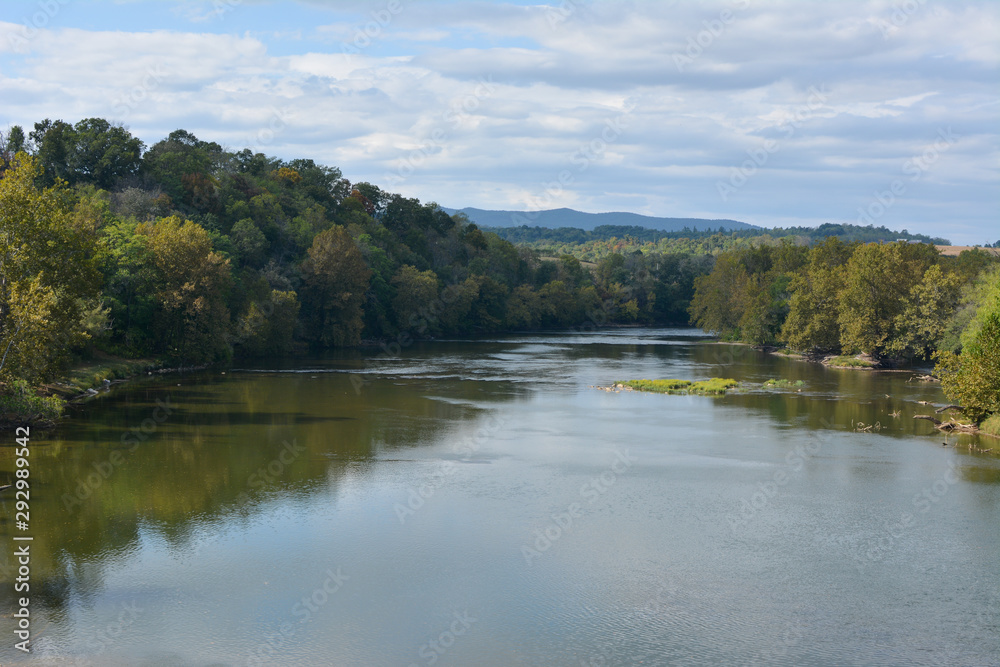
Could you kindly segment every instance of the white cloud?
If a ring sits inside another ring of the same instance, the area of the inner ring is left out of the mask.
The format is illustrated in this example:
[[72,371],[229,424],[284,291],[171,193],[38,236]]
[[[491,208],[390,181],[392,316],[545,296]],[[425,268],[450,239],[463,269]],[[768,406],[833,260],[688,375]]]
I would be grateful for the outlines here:
[[[548,199],[597,211],[625,208],[658,215],[728,217],[755,222],[774,220],[852,221],[858,203],[899,175],[901,164],[949,124],[964,138],[923,177],[935,194],[910,197],[893,208],[910,229],[946,234],[938,211],[988,235],[998,197],[997,144],[1000,7],[990,2],[926,3],[903,15],[888,1],[859,3],[741,2],[689,3],[594,0],[564,15],[552,7],[482,2],[407,2],[356,55],[343,54],[341,47],[387,3],[315,2],[280,6],[282,21],[274,21],[275,3],[244,3],[220,20],[191,23],[183,30],[119,31],[110,12],[101,31],[51,25],[18,42],[25,26],[0,22],[0,123],[31,123],[46,117],[75,121],[94,115],[123,120],[149,144],[180,127],[237,149],[247,144],[284,158],[309,157],[340,167],[349,179],[393,182],[402,193],[455,206],[510,207],[539,199],[563,170],[573,177]],[[721,200],[715,185],[769,139],[780,146],[732,198]],[[627,110],[628,124],[581,168],[580,149],[602,138],[607,122]],[[187,3],[186,20],[201,19],[210,3]],[[327,20],[297,21],[296,12],[326,11]]]

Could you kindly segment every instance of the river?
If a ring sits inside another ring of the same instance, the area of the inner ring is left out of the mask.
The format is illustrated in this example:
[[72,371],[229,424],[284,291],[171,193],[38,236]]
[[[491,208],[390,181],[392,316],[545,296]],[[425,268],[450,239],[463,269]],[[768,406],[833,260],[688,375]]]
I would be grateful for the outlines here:
[[[839,370],[711,341],[691,329],[625,329],[417,343],[404,350],[350,351],[187,374],[154,375],[117,386],[79,408],[57,430],[33,435],[31,447],[31,655],[14,649],[14,501],[11,490],[2,492],[4,538],[0,664],[163,666],[662,665],[1000,665],[1000,456],[975,450],[1000,447],[1000,440],[939,434],[927,422],[911,419],[945,402],[938,386],[911,380],[915,373]],[[784,378],[803,385],[709,397],[603,391],[595,386],[633,378],[702,379],[727,376],[750,384]],[[14,475],[13,435],[0,451],[0,481]]]

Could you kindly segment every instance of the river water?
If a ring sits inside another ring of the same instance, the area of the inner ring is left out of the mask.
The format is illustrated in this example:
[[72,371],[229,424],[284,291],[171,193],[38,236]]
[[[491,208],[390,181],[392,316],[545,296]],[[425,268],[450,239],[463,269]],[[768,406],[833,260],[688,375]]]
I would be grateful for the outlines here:
[[[462,665],[1000,665],[1000,456],[975,450],[1000,447],[1000,440],[942,435],[912,415],[930,413],[945,400],[936,385],[911,381],[914,373],[837,370],[710,341],[691,329],[609,331],[418,343],[397,353],[356,351],[193,374],[155,376],[123,384],[74,411],[65,425],[31,439],[31,655],[14,649],[14,498],[2,491],[4,537],[0,664],[165,666]],[[604,391],[593,386],[634,378],[706,379],[715,375],[758,384],[772,378],[803,382],[797,387],[706,397]],[[13,435],[0,450],[0,481],[13,476]]]

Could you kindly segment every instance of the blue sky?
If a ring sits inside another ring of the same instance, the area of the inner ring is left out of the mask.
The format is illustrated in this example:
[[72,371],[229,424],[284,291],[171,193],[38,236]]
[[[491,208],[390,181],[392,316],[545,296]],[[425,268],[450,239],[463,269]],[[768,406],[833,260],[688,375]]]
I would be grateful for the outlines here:
[[893,0],[834,2],[727,0],[721,2],[566,0],[551,3],[414,0],[269,2],[228,0],[182,2],[39,0],[0,4],[0,128],[56,117],[71,122],[98,115],[124,124],[150,145],[179,127],[234,149],[247,147],[284,158],[308,157],[340,168],[346,177],[447,206],[534,210],[566,206],[592,212],[621,210],[659,216],[730,218],[767,226],[858,221],[947,237],[960,244],[991,243],[1000,239],[1000,3]]

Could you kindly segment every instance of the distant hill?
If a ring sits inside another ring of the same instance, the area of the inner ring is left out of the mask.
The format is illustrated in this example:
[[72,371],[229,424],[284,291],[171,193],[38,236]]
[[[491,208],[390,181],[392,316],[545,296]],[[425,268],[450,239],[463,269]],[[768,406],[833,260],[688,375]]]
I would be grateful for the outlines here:
[[459,212],[464,213],[473,222],[481,227],[499,228],[528,226],[552,229],[565,228],[572,228],[591,231],[598,227],[614,226],[631,227],[638,227],[669,232],[679,232],[686,229],[696,231],[717,231],[723,229],[730,231],[756,229],[762,228],[747,223],[725,219],[714,220],[695,218],[669,218],[655,217],[626,212],[589,213],[563,208],[534,212],[495,210],[486,210],[469,207],[461,209],[444,209],[449,215]]

